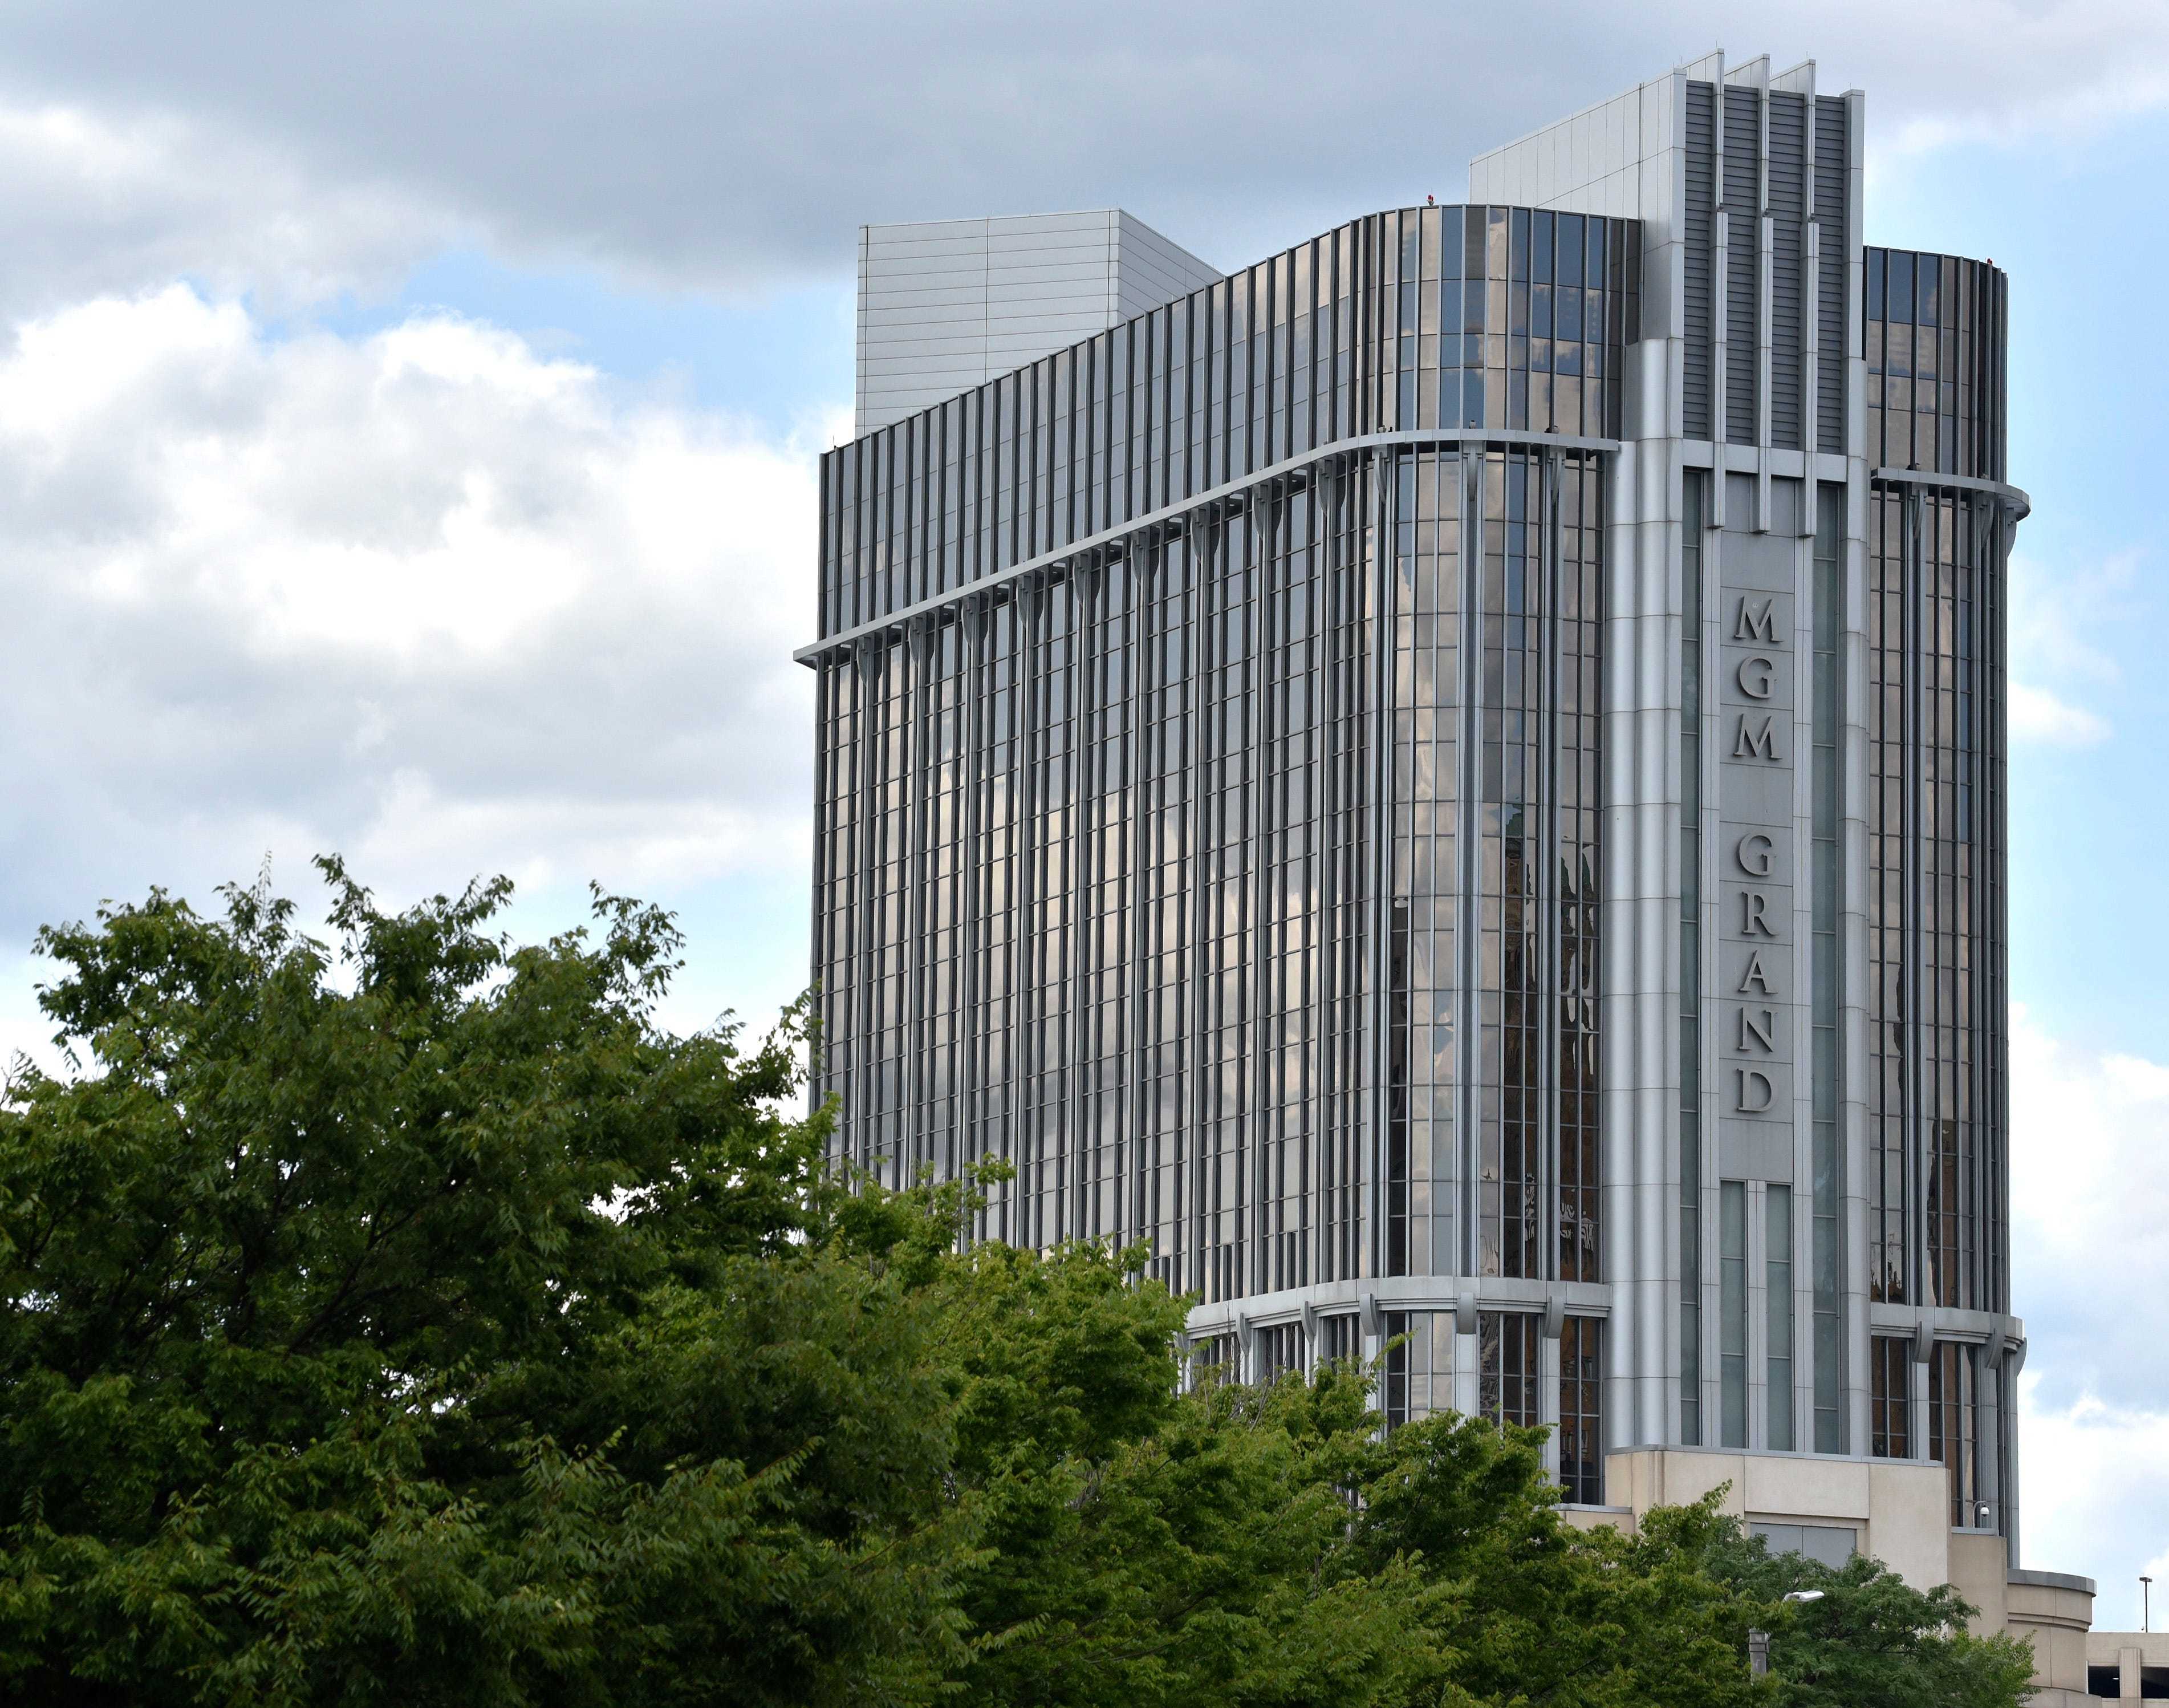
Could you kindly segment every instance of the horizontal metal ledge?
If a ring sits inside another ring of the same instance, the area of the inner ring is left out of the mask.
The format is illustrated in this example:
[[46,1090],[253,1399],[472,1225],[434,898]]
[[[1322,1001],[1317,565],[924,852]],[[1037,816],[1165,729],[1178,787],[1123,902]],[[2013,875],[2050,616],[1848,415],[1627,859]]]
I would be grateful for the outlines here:
[[1604,452],[1619,450],[1620,441],[1612,439],[1511,430],[1433,429],[1367,435],[1330,443],[1135,518],[819,640],[793,653],[794,659],[812,668],[826,654],[848,649],[861,641],[903,629],[910,623],[1039,572],[1044,571],[1229,499],[1276,478],[1282,478],[1342,456],[1378,448],[1477,446],[1491,447]]
[[1933,1338],[1984,1342],[1999,1334],[2015,1345],[2026,1342],[2024,1320],[2009,1314],[1945,1306],[1913,1306],[1872,1301],[1868,1308],[1871,1331],[1913,1335],[1924,1324]]
[[1612,1284],[1516,1278],[1416,1275],[1318,1284],[1192,1307],[1186,1329],[1193,1337],[1233,1331],[1241,1323],[1256,1329],[1302,1321],[1306,1305],[1324,1316],[1358,1312],[1368,1305],[1379,1310],[1452,1313],[1463,1292],[1474,1295],[1479,1310],[1539,1314],[1554,1298],[1573,1316],[1610,1316],[1615,1300]]
[[2061,1573],[2050,1571],[2012,1567],[2006,1570],[2006,1583],[2011,1586],[2069,1590],[2093,1595],[2098,1593],[2096,1580],[2081,1575]]
[[1895,484],[1910,484],[1926,488],[1981,493],[2000,498],[2016,509],[2015,520],[2022,520],[2030,514],[2031,497],[2023,490],[2010,484],[1977,478],[1890,467],[1876,467],[1870,469],[1871,481]]

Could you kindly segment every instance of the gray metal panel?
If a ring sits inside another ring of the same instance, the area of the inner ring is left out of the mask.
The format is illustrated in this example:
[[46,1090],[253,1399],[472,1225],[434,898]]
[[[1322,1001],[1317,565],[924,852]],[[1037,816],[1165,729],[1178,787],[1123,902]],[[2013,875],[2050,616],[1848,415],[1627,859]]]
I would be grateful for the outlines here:
[[1691,81],[1686,88],[1686,189],[1684,269],[1684,335],[1682,352],[1683,432],[1690,439],[1708,439],[1712,432],[1711,362],[1714,238],[1712,213],[1714,194],[1714,85]]
[[861,232],[857,326],[856,430],[861,435],[897,422],[972,387],[1069,346],[1219,276],[1203,263],[1119,209],[869,227]]
[[1802,95],[1774,90],[1769,96],[1769,197],[1772,216],[1772,442],[1779,448],[1800,449],[1803,422],[1802,371],[1804,347],[1804,221],[1806,197],[1806,100]]
[[1217,270],[1127,213],[1119,211],[1118,276],[1118,318],[1131,318],[1218,280],[1222,275]]
[[1733,443],[1754,443],[1756,416],[1756,238],[1758,141],[1758,93],[1752,88],[1730,87],[1724,90],[1724,205],[1730,219],[1727,291],[1726,437]]
[[1841,96],[1818,99],[1815,130],[1816,215],[1822,229],[1818,300],[1820,362],[1818,382],[1818,449],[1840,454],[1847,450],[1847,358],[1857,355],[1859,343],[1846,318],[1846,274],[1852,257],[1845,237],[1848,230],[1847,104]]

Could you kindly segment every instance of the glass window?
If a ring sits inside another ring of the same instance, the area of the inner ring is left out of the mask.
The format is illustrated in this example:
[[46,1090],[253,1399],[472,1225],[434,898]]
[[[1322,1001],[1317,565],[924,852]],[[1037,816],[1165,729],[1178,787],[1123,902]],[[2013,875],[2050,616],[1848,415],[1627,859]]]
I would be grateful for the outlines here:
[[1839,900],[1842,893],[1841,820],[1844,489],[1827,483],[1816,488],[1814,614],[1811,931],[1812,966],[1812,1236],[1811,1240],[1813,1449],[1819,1453],[1846,1451],[1842,1351],[1841,1214],[1842,1153],[1840,1137],[1841,1034]]
[[1747,1312],[1746,1192],[1745,1182],[1728,1181],[1720,1184],[1719,1251],[1719,1321],[1720,1446],[1740,1448],[1747,1446]]
[[1561,1486],[1567,1502],[1585,1504],[1602,1504],[1604,1497],[1604,1444],[1601,1415],[1602,1320],[1570,1316],[1564,1319],[1560,1345],[1559,1463]]
[[1360,1359],[1362,1353],[1361,1319],[1354,1314],[1337,1314],[1319,1317],[1318,1356],[1320,1363],[1335,1363]]
[[1571,286],[1583,284],[1585,267],[1583,237],[1585,216],[1575,213],[1561,213],[1558,218],[1557,237],[1557,277],[1561,283]]
[[1767,1311],[1766,1444],[1773,1450],[1790,1451],[1794,1445],[1793,1244],[1792,1193],[1789,1186],[1772,1183],[1766,1189],[1766,1295]]
[[1451,1313],[1390,1312],[1383,1316],[1383,1326],[1387,1342],[1382,1383],[1382,1412],[1391,1428],[1452,1409],[1455,1324]]
[[1909,323],[1914,319],[1914,312],[1916,256],[1909,252],[1892,251],[1888,257],[1887,318],[1895,323]]
[[1684,474],[1682,537],[1680,917],[1680,1031],[1681,1099],[1680,1107],[1681,1255],[1681,1439],[1691,1446],[1702,1442],[1701,1106],[1700,993],[1702,884],[1701,827],[1702,713],[1700,686],[1703,619],[1703,536],[1708,478],[1699,470]]
[[1979,1347],[1943,1341],[1936,1345],[1929,1369],[1929,1457],[1946,1465],[1948,1481],[1951,1525],[1959,1529],[2000,1529],[1992,1504],[1985,1498],[1985,1488],[1980,1463],[1980,1412],[1986,1401],[1980,1380]]
[[1479,1414],[1504,1426],[1533,1427],[1539,1420],[1538,1401],[1540,1318],[1528,1313],[1484,1311],[1479,1313]]
[[1910,1424],[1910,1373],[1911,1343],[1909,1339],[1879,1336],[1870,1338],[1870,1403],[1871,1454],[1879,1458],[1910,1458],[1911,1454]]
[[1254,1380],[1260,1385],[1270,1385],[1285,1374],[1301,1375],[1303,1367],[1303,1334],[1300,1322],[1270,1326],[1255,1331],[1256,1367]]

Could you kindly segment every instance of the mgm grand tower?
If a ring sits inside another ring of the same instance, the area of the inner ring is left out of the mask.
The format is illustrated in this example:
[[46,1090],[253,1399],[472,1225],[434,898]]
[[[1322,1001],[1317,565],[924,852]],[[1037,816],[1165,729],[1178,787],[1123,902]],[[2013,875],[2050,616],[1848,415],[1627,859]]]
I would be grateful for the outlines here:
[[1191,1352],[1251,1379],[1383,1348],[1389,1419],[1446,1408],[1543,1425],[1566,1500],[1617,1518],[1717,1487],[1775,1545],[1832,1560],[1870,1551],[1921,1583],[1956,1580],[1991,1622],[2067,1624],[2083,1581],[2019,1571],[2015,1412],[2025,1331],[2010,1310],[2006,1010],[2006,561],[2028,499],[2006,479],[2006,278],[1988,262],[1863,243],[1863,95],[1716,55],[1475,160],[1466,203],[1373,212],[1225,276],[1121,211],[866,227],[860,252],[859,437],[823,459],[818,682],[814,974],[840,1157],[894,1182],[1006,1161],[978,1231],[1031,1247],[1086,1239],[1143,1247],[1149,1273],[1193,1299]]

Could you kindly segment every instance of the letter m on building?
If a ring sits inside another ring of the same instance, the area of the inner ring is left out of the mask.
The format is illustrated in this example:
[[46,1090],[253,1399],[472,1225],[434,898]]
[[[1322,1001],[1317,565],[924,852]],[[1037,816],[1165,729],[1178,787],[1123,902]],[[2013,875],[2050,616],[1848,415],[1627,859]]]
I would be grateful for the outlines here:
[[1741,595],[1738,601],[1733,640],[1737,641],[1759,641],[1773,645],[1782,644],[1777,633],[1774,613],[1774,598],[1764,598],[1758,607],[1751,606],[1746,595]]
[[1739,713],[1732,757],[1737,759],[1760,759],[1776,763],[1779,760],[1773,716],[1767,714],[1761,716],[1758,726],[1751,727],[1749,713]]

